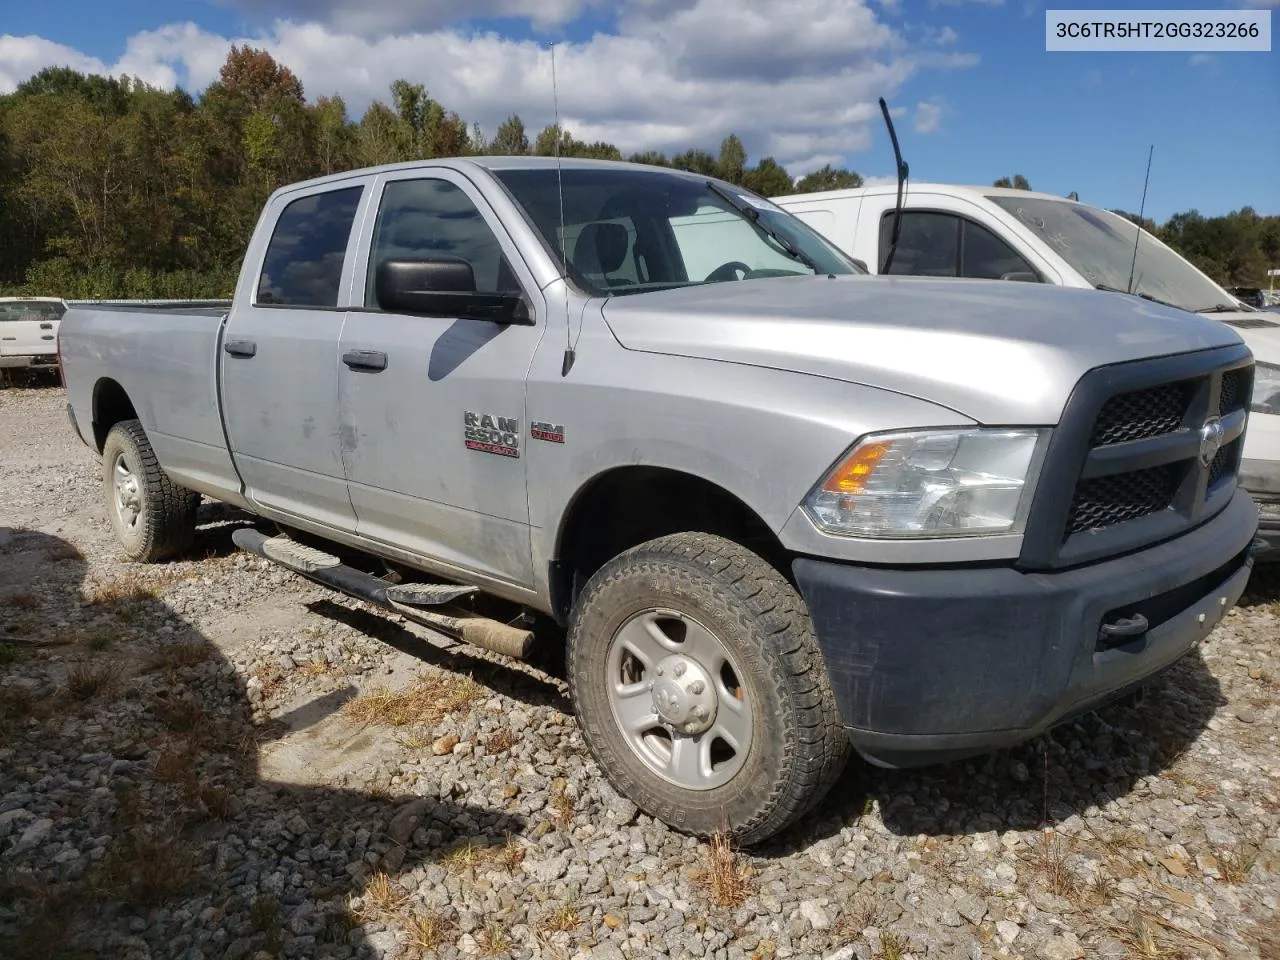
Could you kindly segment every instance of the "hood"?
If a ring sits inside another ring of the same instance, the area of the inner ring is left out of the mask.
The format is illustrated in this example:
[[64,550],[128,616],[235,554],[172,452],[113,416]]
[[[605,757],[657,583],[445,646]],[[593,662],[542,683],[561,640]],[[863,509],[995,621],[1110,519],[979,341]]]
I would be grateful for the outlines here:
[[1243,311],[1228,313],[1206,314],[1207,318],[1216,320],[1234,329],[1251,350],[1257,361],[1280,365],[1280,312],[1262,311]]
[[1225,324],[1137,298],[1020,282],[871,276],[815,277],[810,276],[708,284],[609,299],[603,307],[604,318],[621,344],[628,349],[747,364],[849,381],[906,394],[947,407],[983,424],[1055,425],[1072,389],[1084,372],[1101,365],[1238,344],[1242,339]]

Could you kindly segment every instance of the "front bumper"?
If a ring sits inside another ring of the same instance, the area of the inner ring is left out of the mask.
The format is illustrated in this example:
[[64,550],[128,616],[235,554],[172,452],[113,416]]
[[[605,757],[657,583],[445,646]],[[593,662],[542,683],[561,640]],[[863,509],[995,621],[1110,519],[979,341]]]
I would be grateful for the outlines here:
[[1239,490],[1228,506],[1211,521],[1176,539],[1127,556],[1053,573],[1024,573],[1011,567],[914,570],[860,567],[808,558],[797,558],[792,569],[808,608],[849,737],[864,758],[880,766],[908,767],[963,758],[1024,741],[1061,722],[1123,696],[1181,658],[1207,636],[1243,592],[1251,571],[1258,514],[1250,496]]
[[0,368],[11,369],[32,368],[56,368],[57,358],[55,354],[41,354],[32,356],[0,356]]

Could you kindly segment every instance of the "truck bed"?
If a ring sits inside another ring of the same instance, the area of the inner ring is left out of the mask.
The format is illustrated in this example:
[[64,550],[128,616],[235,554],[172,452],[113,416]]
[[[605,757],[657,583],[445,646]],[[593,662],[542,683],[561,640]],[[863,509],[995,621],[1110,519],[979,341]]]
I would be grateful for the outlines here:
[[102,439],[95,431],[96,412],[118,386],[121,393],[131,399],[158,457],[176,481],[203,489],[224,490],[231,501],[237,500],[239,487],[222,423],[217,371],[221,355],[220,340],[230,301],[126,302],[71,303],[62,321],[60,343],[68,397],[79,433],[86,443],[98,448]]

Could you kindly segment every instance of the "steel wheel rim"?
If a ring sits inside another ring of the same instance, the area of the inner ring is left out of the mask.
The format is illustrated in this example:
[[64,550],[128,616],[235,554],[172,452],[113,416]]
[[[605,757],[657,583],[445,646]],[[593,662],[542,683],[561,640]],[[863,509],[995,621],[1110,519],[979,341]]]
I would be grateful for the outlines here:
[[130,468],[122,452],[115,459],[112,470],[115,512],[120,523],[125,529],[132,531],[136,529],[142,510],[142,503],[140,487],[137,477]]
[[606,691],[614,720],[627,745],[654,775],[685,789],[704,791],[722,787],[741,771],[751,751],[753,736],[752,704],[747,697],[741,669],[724,643],[694,617],[668,609],[649,609],[628,619],[611,638],[607,657]]

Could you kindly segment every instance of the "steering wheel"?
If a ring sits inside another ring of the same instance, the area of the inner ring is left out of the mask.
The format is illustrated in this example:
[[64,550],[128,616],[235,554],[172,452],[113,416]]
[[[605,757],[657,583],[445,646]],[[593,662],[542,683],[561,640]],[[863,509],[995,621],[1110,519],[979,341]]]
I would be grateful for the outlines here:
[[[705,278],[705,282],[714,282],[745,279],[746,275],[750,273],[752,269],[749,265],[739,261],[732,261],[723,264],[715,269]],[[738,271],[742,273],[742,277],[737,276]]]

